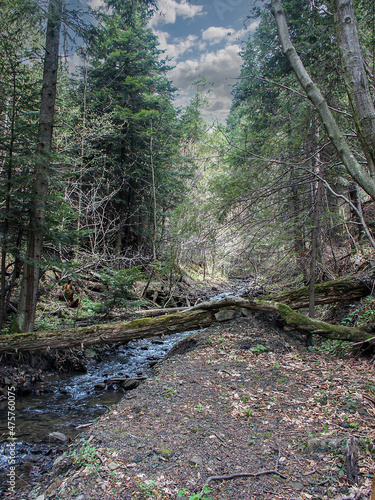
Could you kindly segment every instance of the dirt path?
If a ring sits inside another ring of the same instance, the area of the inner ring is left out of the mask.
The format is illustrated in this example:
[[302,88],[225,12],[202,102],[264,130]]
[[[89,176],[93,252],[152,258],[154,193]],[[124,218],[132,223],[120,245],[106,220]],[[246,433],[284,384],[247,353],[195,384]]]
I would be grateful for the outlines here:
[[[375,373],[373,365],[363,359],[331,357],[320,353],[306,351],[303,345],[271,324],[253,317],[211,327],[183,343],[157,369],[157,374],[131,393],[72,444],[69,458],[60,458],[50,475],[32,491],[18,493],[17,498],[45,500],[49,498],[85,500],[140,499],[210,498],[214,500],[293,499],[368,499],[375,467],[373,451],[375,444],[375,406],[364,396],[375,397]],[[358,445],[359,485],[348,485],[345,451],[349,437],[354,437]],[[251,475],[210,480],[208,488],[212,491],[200,494],[209,477],[243,474]]]

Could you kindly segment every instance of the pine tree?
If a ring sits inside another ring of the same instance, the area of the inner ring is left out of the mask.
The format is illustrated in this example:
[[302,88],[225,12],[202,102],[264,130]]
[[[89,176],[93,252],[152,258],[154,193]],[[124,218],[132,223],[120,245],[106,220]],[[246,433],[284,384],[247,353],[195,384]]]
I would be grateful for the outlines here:
[[26,232],[27,220],[27,211],[30,201],[28,186],[31,180],[31,162],[37,139],[37,129],[35,122],[39,107],[39,83],[41,76],[40,53],[41,40],[40,31],[40,15],[35,2],[27,0],[16,0],[12,3],[0,2],[2,17],[0,37],[0,187],[0,195],[3,202],[0,212],[1,266],[0,329],[6,317],[13,290],[21,271],[21,252],[23,236]]
[[27,244],[21,287],[20,296],[17,312],[17,320],[18,328],[23,332],[33,331],[39,286],[40,268],[43,252],[43,242],[45,229],[46,211],[46,202],[48,190],[50,163],[51,159],[53,123],[55,108],[61,19],[63,6],[63,0],[50,0],[49,4],[44,61],[43,81],[40,107],[38,137],[36,152],[36,159],[33,176],[33,188],[30,209]]

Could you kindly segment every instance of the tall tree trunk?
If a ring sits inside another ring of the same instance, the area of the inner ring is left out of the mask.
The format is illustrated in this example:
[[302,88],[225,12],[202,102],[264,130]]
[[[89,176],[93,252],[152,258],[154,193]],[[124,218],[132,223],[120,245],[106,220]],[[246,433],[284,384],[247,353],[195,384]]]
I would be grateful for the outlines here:
[[[315,318],[315,286],[317,278],[317,260],[320,247],[319,239],[320,233],[320,219],[322,200],[322,189],[323,191],[322,179],[324,175],[324,166],[320,159],[320,153],[312,159],[311,171],[318,177],[311,183],[311,199],[313,214],[313,220],[311,234],[311,252],[310,271],[309,294],[309,318]],[[315,125],[313,122],[312,127],[313,132],[310,143],[314,149],[316,144],[318,144],[319,140],[319,130],[315,130]],[[315,151],[311,150],[309,154],[313,155]]]
[[[4,157],[3,165],[6,169],[6,187],[5,210],[3,226],[3,242],[1,252],[1,281],[0,304],[0,328],[2,328],[7,314],[6,299],[6,264],[8,248],[8,240],[9,222],[11,206],[11,192],[13,169],[13,155],[15,135],[16,101],[16,76],[14,72],[13,77],[13,96],[11,108],[9,115],[11,112],[10,125],[10,131],[9,152],[8,157]],[[6,131],[8,119],[8,109],[6,110],[5,131]]]
[[46,201],[47,197],[52,144],[53,122],[55,106],[58,66],[59,44],[63,0],[49,0],[49,6],[46,39],[43,80],[41,99],[38,138],[34,176],[31,208],[24,268],[21,286],[20,298],[17,315],[18,328],[23,332],[33,331],[34,325],[42,255],[44,230],[46,214]]
[[310,77],[295,49],[290,38],[287,24],[283,8],[280,0],[272,0],[272,12],[276,21],[282,49],[306,94],[317,110],[332,143],[335,147],[340,157],[348,172],[371,198],[375,200],[375,180],[361,164],[356,159],[330,110],[326,100],[321,93]]
[[157,207],[156,190],[155,173],[154,164],[153,141],[153,126],[151,121],[150,149],[150,163],[152,178],[152,189],[153,207],[152,211],[153,215],[153,232],[152,243],[153,257],[153,261],[156,262],[157,258],[156,248],[157,238]]
[[366,72],[364,58],[358,35],[357,27],[352,0],[332,0],[335,28],[340,51],[345,83],[356,126],[357,132],[360,142],[368,163],[370,174],[375,178],[375,110],[372,99]]

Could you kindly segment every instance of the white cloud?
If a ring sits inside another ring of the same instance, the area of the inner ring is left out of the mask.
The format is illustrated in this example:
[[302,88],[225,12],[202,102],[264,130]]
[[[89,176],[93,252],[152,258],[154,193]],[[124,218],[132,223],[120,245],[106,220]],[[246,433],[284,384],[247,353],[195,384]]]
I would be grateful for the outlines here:
[[250,33],[254,31],[259,23],[259,21],[256,21],[250,25],[246,28],[243,28],[239,30],[235,30],[228,28],[222,27],[212,26],[202,31],[202,40],[206,41],[211,45],[219,43],[224,41],[228,44],[236,43],[240,40],[244,40],[248,37]]
[[105,5],[104,2],[104,0],[89,0],[88,3],[88,4],[91,8],[96,9]]
[[84,62],[80,55],[79,56],[76,52],[72,55],[74,56],[69,57],[68,62],[68,70],[70,74],[74,73],[77,71],[77,67],[79,66],[83,66],[84,64]]
[[228,29],[229,28],[211,26],[207,29],[202,31],[202,38],[203,40],[207,40],[210,44],[215,44],[221,42],[221,41],[234,33],[234,30]]
[[191,19],[198,15],[203,13],[203,5],[191,5],[187,0],[182,0],[179,2],[175,0],[158,0],[157,4],[159,11],[156,12],[150,23],[151,26],[156,26],[159,24],[174,24],[176,21],[178,15],[185,19],[189,18]]
[[183,39],[174,38],[172,43],[168,43],[168,39],[170,38],[170,34],[167,32],[154,30],[154,34],[158,37],[159,41],[159,45],[158,46],[161,50],[165,50],[167,55],[172,59],[176,59],[182,55],[189,52],[194,48],[196,48],[198,39],[197,35],[189,35]]
[[260,19],[258,19],[254,21],[248,26],[247,30],[252,33],[253,32],[254,32],[260,23]]
[[197,59],[189,59],[181,62],[170,72],[170,76],[179,87],[186,88],[186,83],[195,81],[198,76],[204,74],[209,81],[221,81],[226,78],[230,78],[238,74],[242,63],[242,59],[238,53],[241,48],[237,45],[230,45],[218,51],[203,54]]
[[180,89],[180,95],[176,100],[176,104],[182,106],[186,106],[190,98],[196,89],[192,89],[192,83],[201,76],[207,77],[208,82],[213,83],[210,87],[210,92],[206,95],[211,107],[202,109],[202,116],[208,119],[215,117],[220,121],[225,121],[231,105],[231,90],[236,78],[240,72],[241,65],[243,61],[239,54],[240,46],[233,44],[217,51],[201,54],[200,57],[179,62],[169,73],[169,76],[173,82]]

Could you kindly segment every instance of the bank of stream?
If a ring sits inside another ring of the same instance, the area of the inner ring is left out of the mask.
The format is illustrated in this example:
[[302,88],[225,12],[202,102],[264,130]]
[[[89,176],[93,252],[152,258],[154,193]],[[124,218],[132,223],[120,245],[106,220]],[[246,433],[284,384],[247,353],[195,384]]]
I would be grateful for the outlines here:
[[[93,347],[82,349],[75,369],[86,365],[86,373],[59,373],[47,372],[41,375],[40,381],[28,387],[28,394],[17,394],[15,414],[16,418],[14,447],[9,444],[11,435],[8,423],[8,402],[5,396],[0,404],[0,494],[5,492],[8,486],[8,472],[10,454],[14,452],[17,475],[16,483],[20,486],[37,482],[49,471],[56,458],[77,435],[91,425],[110,408],[117,403],[127,394],[132,397],[127,389],[127,381],[136,381],[135,386],[152,374],[152,368],[159,360],[163,359],[173,346],[192,332],[185,332],[177,334],[132,341],[124,345]],[[204,299],[218,300],[228,295],[250,293],[249,283],[239,279],[234,279],[223,288],[215,286],[207,290]],[[253,284],[252,291],[259,292]]]
[[[86,427],[90,425],[113,405],[119,402],[127,391],[123,387],[123,382],[129,380],[140,382],[152,373],[152,367],[169,352],[172,347],[191,332],[185,332],[169,336],[132,341],[125,345],[110,347],[100,353],[100,362],[95,348],[86,349],[85,354],[87,361],[87,372],[78,374],[47,374],[36,384],[30,394],[16,396],[15,413],[16,417],[15,428],[15,457],[18,483],[38,481],[51,466],[57,455],[61,453],[65,445]],[[9,444],[8,407],[7,400],[0,401],[0,431],[1,435],[0,452],[0,492],[6,492],[8,482],[7,473],[10,455],[13,446]]]

